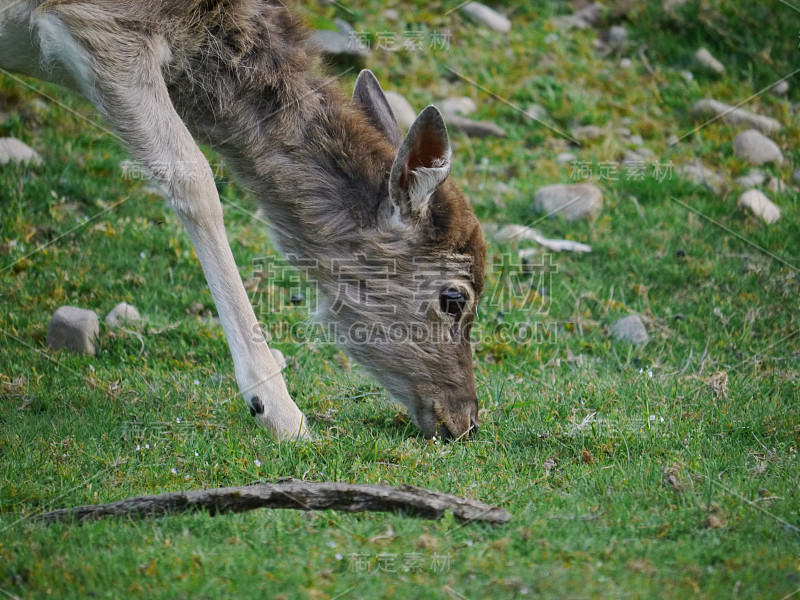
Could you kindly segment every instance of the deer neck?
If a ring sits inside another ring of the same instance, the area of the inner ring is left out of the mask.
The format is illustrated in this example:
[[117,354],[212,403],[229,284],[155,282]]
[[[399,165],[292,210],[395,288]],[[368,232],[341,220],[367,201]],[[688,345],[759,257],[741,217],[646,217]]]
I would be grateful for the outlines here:
[[[323,272],[329,268],[331,258],[373,252],[375,243],[393,243],[385,234],[378,233],[379,202],[387,197],[388,174],[396,151],[372,125],[360,110],[345,99],[330,85],[322,85],[316,93],[278,110],[266,110],[243,99],[231,114],[240,116],[227,124],[222,137],[218,120],[212,130],[205,135],[221,152],[246,188],[255,195],[270,227],[273,241],[287,258],[309,264],[317,260]],[[314,273],[319,278],[325,273]]]

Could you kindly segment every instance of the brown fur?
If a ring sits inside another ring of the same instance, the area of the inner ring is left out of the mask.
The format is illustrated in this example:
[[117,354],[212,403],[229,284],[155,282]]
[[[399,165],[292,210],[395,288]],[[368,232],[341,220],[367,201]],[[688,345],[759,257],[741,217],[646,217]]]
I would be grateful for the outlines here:
[[[219,267],[214,256],[222,241],[216,230],[222,215],[209,187],[207,167],[187,175],[174,165],[203,159],[170,113],[173,109],[194,137],[208,142],[223,155],[245,187],[255,195],[269,218],[275,243],[286,255],[317,262],[312,274],[329,297],[339,301],[335,311],[322,311],[320,317],[342,328],[386,326],[392,323],[416,323],[441,333],[430,339],[398,344],[380,340],[364,344],[349,340],[343,345],[406,405],[426,434],[463,435],[478,421],[469,334],[483,282],[485,244],[478,222],[462,192],[449,179],[440,184],[421,211],[405,214],[403,206],[392,206],[387,179],[398,152],[358,103],[352,103],[339,93],[336,82],[317,75],[318,59],[310,45],[300,18],[281,3],[262,0],[179,0],[124,2],[105,0],[46,0],[29,2],[14,18],[32,22],[32,46],[37,49],[36,27],[51,23],[41,15],[55,15],[57,38],[61,23],[90,60],[90,87],[67,68],[51,68],[43,75],[80,86],[168,191],[194,242],[221,312],[245,313],[238,290],[228,293],[230,267]],[[441,312],[438,299],[443,288],[465,289],[469,301],[460,320]],[[388,283],[370,281],[368,270],[374,259],[392,259],[396,268]],[[237,362],[234,339],[246,325],[236,314],[223,322]],[[242,382],[251,376],[237,366],[237,377],[247,400],[253,405]],[[424,146],[436,137],[435,127],[419,137]],[[350,271],[344,277],[339,266],[344,263]],[[420,273],[420,263],[431,273]],[[15,67],[26,61],[8,61]]]

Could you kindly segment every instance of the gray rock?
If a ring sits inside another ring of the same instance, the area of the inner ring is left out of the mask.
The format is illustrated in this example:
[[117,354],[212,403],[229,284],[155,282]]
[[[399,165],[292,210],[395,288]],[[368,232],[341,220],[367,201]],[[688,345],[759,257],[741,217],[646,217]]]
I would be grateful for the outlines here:
[[399,20],[401,15],[399,11],[395,9],[388,9],[383,12],[383,16],[385,20],[393,22]]
[[463,12],[475,21],[488,28],[500,33],[508,33],[511,29],[511,21],[505,16],[491,8],[479,2],[469,2],[460,7]]
[[496,182],[493,187],[495,192],[499,194],[510,194],[514,193],[514,189],[505,183],[501,181],[502,182]]
[[595,219],[603,208],[602,191],[592,184],[580,184],[554,184],[541,187],[534,196],[533,205],[534,210],[539,213],[544,213],[549,216],[556,215],[562,215],[569,221],[574,221],[580,219]]
[[783,155],[776,143],[755,129],[749,129],[736,136],[733,145],[735,154],[747,160],[752,164],[759,165],[771,162],[775,162],[779,164],[783,162]]
[[576,27],[581,28],[585,28],[592,27],[598,24],[603,15],[604,7],[601,3],[592,3],[575,12],[571,17]]
[[640,317],[636,315],[630,315],[614,322],[610,328],[611,335],[618,341],[639,345],[649,341],[649,336],[646,328]]
[[286,367],[287,362],[283,354],[280,350],[274,348],[270,348],[270,351],[278,366],[281,371]]
[[713,57],[708,49],[702,46],[695,54],[695,59],[699,64],[718,74],[724,73],[725,69],[724,65],[714,57]]
[[436,104],[436,105],[444,116],[456,115],[462,116],[466,116],[476,111],[477,107],[475,101],[468,97],[453,97],[442,100]]
[[764,173],[753,168],[747,175],[736,178],[735,182],[742,187],[751,188],[762,185],[766,179]]
[[788,81],[784,80],[778,83],[769,90],[775,95],[780,96],[784,96],[788,93],[789,89],[789,85]]
[[797,191],[795,187],[788,184],[784,182],[780,179],[775,177],[771,177],[766,186],[768,190],[776,194],[784,194],[789,192],[793,192]]
[[562,152],[557,155],[555,161],[561,164],[571,163],[575,161],[577,156],[572,153],[568,152]]
[[624,43],[627,39],[628,33],[625,27],[620,25],[616,25],[611,27],[608,31],[607,36],[607,43],[611,46],[618,46]]
[[404,129],[408,130],[416,119],[417,115],[410,103],[399,93],[392,91],[383,91],[398,124]]
[[633,166],[646,164],[649,158],[656,156],[652,151],[646,148],[642,148],[638,150],[626,150],[624,153],[622,162],[623,166]]
[[589,141],[597,139],[603,136],[603,131],[599,126],[593,125],[586,125],[573,128],[572,133],[573,137],[579,141]]
[[0,165],[4,165],[12,161],[27,162],[35,164],[41,164],[42,160],[41,156],[29,146],[23,142],[15,138],[6,137],[0,139]]
[[136,323],[142,320],[141,316],[138,310],[133,306],[124,302],[120,302],[107,315],[104,322],[111,327],[117,327]]
[[795,182],[800,183],[800,169],[796,169],[798,170],[795,170],[792,177]]
[[721,194],[728,189],[727,183],[723,177],[712,170],[704,167],[698,159],[685,165],[678,166],[676,169],[677,174],[697,185],[703,185],[707,187],[717,194]]
[[621,68],[625,69],[629,69],[633,67],[633,63],[631,59],[626,57],[620,60],[619,65]]
[[780,210],[775,204],[771,202],[767,196],[760,191],[753,189],[745,192],[740,198],[738,204],[740,208],[748,210],[754,215],[760,218],[768,224],[774,223],[780,219],[781,214]]
[[473,137],[504,137],[507,135],[506,131],[494,123],[486,121],[477,121],[456,115],[452,115],[445,118],[446,124],[451,128]]
[[656,157],[656,153],[649,148],[643,146],[638,148],[634,152],[639,155],[647,159],[654,160]]
[[641,135],[636,134],[632,135],[631,135],[628,141],[633,145],[637,146],[641,146],[645,143]]
[[74,352],[95,355],[96,351],[95,342],[99,335],[99,317],[92,311],[70,306],[63,306],[56,310],[48,326],[47,339],[47,345],[53,349],[65,348]]
[[739,108],[711,99],[701,99],[692,107],[692,114],[695,119],[705,119],[709,117],[717,117],[726,124],[743,126],[757,129],[765,134],[770,134],[778,131],[782,128],[782,124],[774,119]]
[[50,104],[42,99],[40,98],[35,98],[30,101],[29,106],[35,111],[39,113],[43,113],[47,112],[50,108]]
[[333,23],[337,26],[337,31],[329,30],[316,30],[311,33],[310,41],[321,53],[333,56],[343,55],[344,56],[367,56],[370,52],[368,48],[362,46],[352,26],[348,23],[340,19],[335,19]]
[[547,110],[543,107],[537,104],[531,104],[525,112],[525,115],[535,120],[540,121],[547,118],[548,116]]

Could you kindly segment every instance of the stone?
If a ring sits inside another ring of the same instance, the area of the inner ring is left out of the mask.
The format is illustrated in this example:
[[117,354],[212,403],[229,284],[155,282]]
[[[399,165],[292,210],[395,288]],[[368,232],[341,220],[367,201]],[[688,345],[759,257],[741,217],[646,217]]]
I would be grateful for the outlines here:
[[405,97],[398,93],[393,91],[383,91],[394,116],[401,128],[408,130],[416,119],[417,114],[411,105]]
[[800,169],[796,169],[798,170],[795,170],[792,177],[795,182],[800,183]]
[[647,148],[641,148],[637,150],[625,150],[622,162],[623,166],[633,167],[638,166],[640,167],[647,164],[649,159],[652,159],[656,156],[654,152]]
[[507,135],[506,131],[494,123],[487,121],[478,121],[454,115],[445,118],[446,124],[453,129],[464,133],[472,137],[504,137]]
[[633,63],[631,59],[626,57],[620,60],[619,65],[621,68],[625,69],[629,69],[633,67]]
[[557,155],[555,160],[560,164],[572,163],[578,159],[575,154],[568,152],[562,152]]
[[736,136],[733,144],[734,154],[747,160],[752,164],[759,165],[771,162],[774,162],[779,164],[783,162],[783,155],[776,143],[755,129],[749,129]]
[[278,349],[270,348],[270,351],[278,366],[281,371],[286,367],[287,362],[282,352]]
[[38,165],[42,163],[42,158],[35,150],[23,142],[15,138],[8,137],[0,138],[0,165],[4,165],[10,162],[15,161],[28,163],[32,163]]
[[611,335],[618,341],[639,345],[649,341],[649,336],[646,328],[641,318],[637,315],[630,315],[616,321],[611,325],[610,330]]
[[140,313],[135,307],[125,302],[120,302],[107,315],[104,322],[111,327],[117,327],[136,323],[142,320]]
[[790,192],[795,192],[798,190],[794,187],[784,182],[780,179],[775,177],[771,177],[766,186],[768,190],[776,194],[784,194]]
[[712,55],[708,49],[702,46],[695,54],[695,60],[700,64],[715,73],[720,74],[724,73],[725,69],[724,65]]
[[631,144],[635,146],[643,146],[644,142],[643,138],[641,135],[637,134],[632,134],[634,135],[631,135],[628,141]]
[[200,302],[194,302],[186,310],[187,314],[192,315],[200,315],[206,311],[204,304]]
[[310,41],[321,53],[333,56],[358,56],[363,57],[369,55],[370,51],[368,47],[364,47],[352,26],[348,23],[340,19],[335,19],[334,23],[337,29],[336,31],[327,29],[316,30],[311,33]]
[[736,178],[735,182],[742,187],[751,188],[762,185],[766,179],[764,173],[753,168],[747,175]]
[[476,111],[477,107],[475,101],[468,97],[451,97],[443,100],[436,105],[444,116],[456,115],[459,116],[466,116]]
[[99,336],[99,317],[92,311],[70,306],[61,306],[54,314],[48,326],[47,339],[47,344],[52,350],[65,348],[74,352],[88,354],[93,356],[96,352],[95,343]]
[[547,118],[548,116],[547,110],[543,107],[537,104],[531,104],[525,112],[525,115],[535,120],[540,121]]
[[573,128],[572,133],[573,137],[579,141],[591,141],[599,138],[603,136],[603,131],[599,126],[593,125],[586,125]]
[[774,223],[780,219],[781,213],[779,208],[773,203],[769,199],[763,192],[754,189],[744,192],[738,202],[739,207],[743,209],[748,210],[754,215],[760,218],[768,224]]
[[512,24],[508,18],[491,8],[479,2],[468,2],[461,7],[462,12],[478,23],[490,29],[499,33],[506,33],[510,32]]
[[388,9],[383,12],[383,16],[385,20],[393,22],[399,20],[401,16],[399,11],[395,9]]
[[585,6],[571,15],[570,18],[570,22],[579,29],[583,29],[597,25],[602,17],[604,9],[603,5],[599,3],[592,3]]
[[740,125],[758,130],[765,134],[775,133],[782,128],[782,124],[777,120],[720,102],[716,100],[706,98],[696,102],[691,111],[694,119],[718,118],[725,123],[736,126]]
[[611,27],[608,31],[606,38],[609,45],[614,47],[622,45],[627,39],[628,35],[627,29],[624,26],[616,25]]
[[721,194],[726,191],[728,187],[727,183],[723,177],[714,171],[705,167],[699,160],[695,160],[687,164],[679,166],[675,169],[677,174],[697,185],[702,185],[710,189],[717,194]]
[[772,87],[770,91],[775,95],[780,96],[784,96],[788,93],[789,89],[789,85],[788,81],[784,80],[778,83]]
[[514,193],[514,189],[505,183],[501,181],[495,183],[493,187],[495,192],[499,194],[505,195]]
[[536,212],[544,213],[548,216],[555,215],[562,215],[569,221],[574,221],[580,219],[595,219],[603,208],[602,191],[594,185],[581,183],[579,184],[554,184],[541,187],[534,196],[533,207]]

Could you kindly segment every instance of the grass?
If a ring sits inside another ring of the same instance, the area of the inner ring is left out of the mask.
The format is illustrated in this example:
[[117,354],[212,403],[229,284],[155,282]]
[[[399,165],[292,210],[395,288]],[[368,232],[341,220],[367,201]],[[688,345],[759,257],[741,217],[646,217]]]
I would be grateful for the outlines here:
[[[733,128],[716,122],[672,147],[666,140],[693,130],[690,106],[704,96],[735,103],[792,71],[796,63],[797,15],[776,3],[767,19],[763,7],[731,2],[690,2],[665,14],[658,3],[634,3],[625,20],[630,36],[625,48],[604,57],[593,47],[594,32],[561,30],[549,17],[568,12],[560,3],[498,3],[515,23],[509,36],[491,35],[433,3],[367,3],[351,15],[336,7],[307,9],[319,27],[342,15],[360,31],[452,30],[451,48],[413,53],[375,51],[367,62],[386,86],[403,92],[417,108],[444,96],[469,95],[479,103],[478,118],[494,120],[509,132],[505,140],[477,140],[454,134],[457,178],[485,222],[532,224],[548,237],[565,237],[592,245],[591,255],[556,255],[533,275],[523,274],[514,246],[491,244],[488,288],[481,305],[475,352],[483,428],[469,443],[443,444],[424,440],[375,385],[333,347],[310,338],[280,338],[276,344],[290,359],[286,383],[314,426],[314,443],[278,446],[254,426],[237,392],[225,339],[213,318],[186,312],[197,301],[213,311],[212,299],[179,221],[141,181],[120,174],[126,153],[83,101],[54,87],[30,82],[59,102],[45,100],[10,76],[0,75],[0,135],[22,138],[44,156],[43,166],[6,165],[0,171],[0,424],[0,593],[10,597],[59,597],[564,598],[788,598],[800,588],[800,468],[797,451],[800,432],[798,193],[772,196],[784,216],[769,227],[736,209],[737,187],[719,196],[667,172],[656,178],[650,160],[644,180],[599,177],[601,163],[617,162],[627,144],[612,133],[622,124],[643,137],[662,165],[680,165],[696,157],[731,179],[750,170],[732,151]],[[28,518],[42,510],[176,490],[228,485],[286,476],[307,479],[425,486],[502,505],[515,515],[510,525],[496,528],[391,515],[262,511],[231,516],[181,515],[155,520],[41,526]],[[55,308],[68,303],[106,314],[118,301],[130,301],[147,317],[139,330],[103,330],[99,355],[90,357],[48,351],[45,344],[47,323]],[[605,210],[594,224],[539,218],[529,207],[536,188],[547,183],[571,181],[572,166],[554,160],[565,149],[574,152],[604,192]],[[253,205],[223,170],[219,182],[232,248],[245,280],[259,262],[276,258],[264,229],[246,213]],[[788,99],[763,93],[746,105],[786,124],[775,137],[788,161],[764,170],[787,181],[798,161],[797,87],[793,81]],[[447,65],[522,108],[535,101],[548,111],[548,123],[565,132],[580,124],[599,124],[608,134],[577,149],[552,132],[451,74]],[[651,342],[636,348],[608,338],[608,325],[631,312],[644,316]],[[681,76],[698,44],[707,44],[730,69],[726,76]],[[266,327],[304,326],[304,309],[285,307],[276,314],[260,313]],[[387,6],[400,10],[400,22],[383,19]],[[285,276],[286,293],[303,284]],[[537,326],[535,335],[520,336],[524,324]],[[617,67],[622,56],[632,57],[632,69]]]

